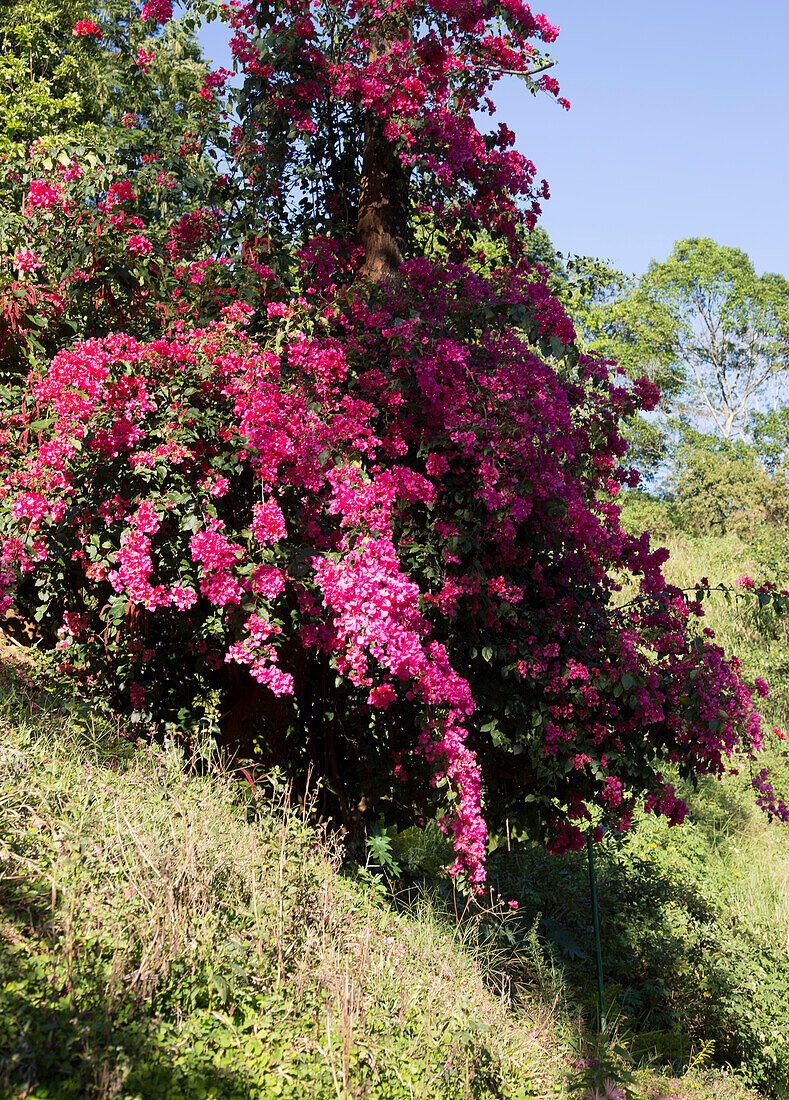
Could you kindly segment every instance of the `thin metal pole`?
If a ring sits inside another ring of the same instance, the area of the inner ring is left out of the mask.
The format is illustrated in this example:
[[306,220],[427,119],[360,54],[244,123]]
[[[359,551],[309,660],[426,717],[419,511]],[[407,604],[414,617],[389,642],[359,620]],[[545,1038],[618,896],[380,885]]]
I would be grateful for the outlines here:
[[597,890],[594,867],[593,840],[590,833],[587,838],[587,847],[589,874],[589,881],[592,905],[592,911],[595,940],[598,989],[600,1012],[601,1033],[605,1033],[606,1027],[606,1010],[603,977],[600,927],[597,897]]

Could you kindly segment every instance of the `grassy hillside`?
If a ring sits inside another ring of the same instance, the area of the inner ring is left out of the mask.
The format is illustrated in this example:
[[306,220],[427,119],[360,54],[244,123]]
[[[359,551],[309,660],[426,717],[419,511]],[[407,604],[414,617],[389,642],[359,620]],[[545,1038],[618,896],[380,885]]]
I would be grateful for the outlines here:
[[[515,854],[502,845],[489,859],[495,894],[482,908],[467,909],[433,871],[445,854],[435,834],[384,835],[348,857],[338,840],[316,829],[308,807],[293,805],[280,778],[232,775],[207,754],[198,773],[188,771],[176,745],[137,748],[6,657],[0,670],[0,1096],[46,1098],[337,1098],[593,1098],[623,1087],[629,1100],[741,1100],[789,1095],[789,832],[753,809],[747,762],[722,785],[702,782],[681,830],[647,817],[633,835],[608,837],[596,854],[610,1036],[606,1045],[597,1040],[597,992],[586,858],[548,856],[537,848]],[[741,654],[748,669],[764,672],[784,643],[781,624],[758,624],[723,603],[710,606],[709,621]],[[746,548],[711,539],[709,544],[676,543],[675,577],[731,581],[747,570]],[[784,742],[771,735],[767,757],[780,783],[789,777]],[[769,725],[787,719],[780,693],[769,704]]]
[[393,904],[377,877],[341,873],[339,846],[317,833],[274,778],[256,790],[208,766],[205,776],[187,775],[176,747],[135,750],[123,739],[71,717],[57,701],[25,686],[6,668],[2,678],[3,715],[0,727],[1,919],[0,1092],[3,1096],[66,1097],[428,1097],[548,1095],[562,1081],[562,1041],[554,1019],[555,1004],[538,993],[516,1012],[515,956],[482,941],[480,916],[457,922],[440,903],[415,895],[406,906]]

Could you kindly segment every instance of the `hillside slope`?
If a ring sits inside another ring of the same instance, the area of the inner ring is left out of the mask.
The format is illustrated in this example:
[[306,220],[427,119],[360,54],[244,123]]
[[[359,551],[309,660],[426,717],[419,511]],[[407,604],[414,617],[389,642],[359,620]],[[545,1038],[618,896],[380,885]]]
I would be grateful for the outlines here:
[[[0,666],[0,861],[0,1096],[54,1100],[87,1097],[187,1099],[208,1097],[374,1098],[553,1097],[585,1096],[599,1051],[581,1015],[584,998],[564,977],[561,960],[508,906],[454,916],[452,898],[414,889],[397,901],[378,876],[343,865],[339,844],[316,830],[275,775],[256,785],[207,764],[204,775],[187,774],[177,746],[137,748],[25,677],[5,659]],[[693,1072],[672,1085],[656,1071],[638,1070],[628,1096],[741,1100],[757,1096],[724,1071]],[[555,863],[555,888],[568,877]],[[624,1048],[633,1039],[620,1029]]]

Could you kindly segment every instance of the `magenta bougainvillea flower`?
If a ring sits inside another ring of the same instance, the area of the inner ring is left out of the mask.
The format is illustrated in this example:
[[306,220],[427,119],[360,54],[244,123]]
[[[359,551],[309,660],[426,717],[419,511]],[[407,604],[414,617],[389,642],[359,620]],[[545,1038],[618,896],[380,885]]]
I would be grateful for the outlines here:
[[143,4],[140,17],[142,21],[152,21],[159,24],[163,24],[169,21],[172,17],[172,5],[171,0],[148,0]]
[[103,40],[103,34],[99,26],[90,20],[82,20],[75,25],[72,32],[73,36],[93,37],[98,40]]

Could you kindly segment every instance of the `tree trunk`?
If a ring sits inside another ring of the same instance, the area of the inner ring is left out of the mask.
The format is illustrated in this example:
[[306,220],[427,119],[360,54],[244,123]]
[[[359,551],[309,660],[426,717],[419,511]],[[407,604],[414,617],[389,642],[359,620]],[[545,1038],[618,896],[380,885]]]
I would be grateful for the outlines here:
[[[392,144],[384,137],[382,121],[369,111],[365,123],[365,134],[357,229],[357,241],[365,250],[365,259],[360,274],[374,283],[394,279],[405,255],[408,218],[408,180],[406,172],[395,153]],[[370,48],[370,60],[374,61],[387,51],[386,37],[381,33],[373,38]]]

